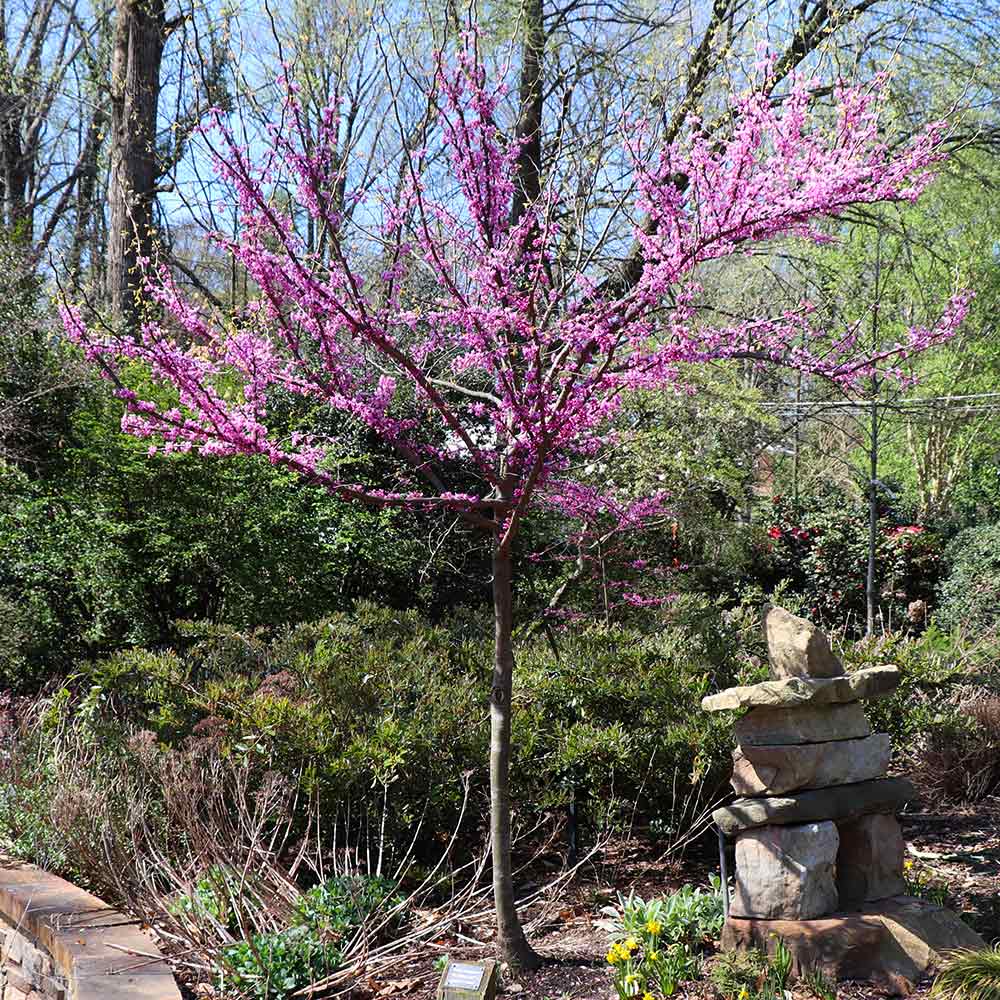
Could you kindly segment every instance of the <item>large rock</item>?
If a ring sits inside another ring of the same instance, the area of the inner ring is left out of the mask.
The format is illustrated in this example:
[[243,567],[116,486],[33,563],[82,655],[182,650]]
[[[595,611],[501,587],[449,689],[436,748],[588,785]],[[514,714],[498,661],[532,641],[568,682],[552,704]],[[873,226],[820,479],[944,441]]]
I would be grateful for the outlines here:
[[753,746],[821,743],[867,737],[872,732],[862,706],[855,702],[841,705],[785,709],[781,708],[755,708],[736,721],[734,728],[736,740],[742,747]]
[[866,903],[901,895],[905,892],[905,883],[902,875],[905,852],[905,845],[898,820],[892,815],[874,814],[852,821],[839,823],[840,851],[837,861],[836,881],[840,898],[841,909],[848,910]]
[[800,792],[790,796],[737,799],[729,805],[716,809],[713,813],[713,820],[726,835],[732,836],[744,830],[773,824],[786,825],[816,822],[824,820],[847,820],[874,813],[895,813],[902,805],[917,799],[914,787],[908,780],[901,778],[882,778],[858,783]]
[[899,684],[900,674],[895,666],[879,666],[832,678],[812,679],[793,677],[784,680],[766,681],[754,685],[734,687],[704,698],[701,704],[704,711],[738,710],[759,707],[783,707],[814,706],[854,702],[862,699],[879,697],[889,693]]
[[764,614],[763,627],[768,647],[770,665],[775,678],[802,677],[827,678],[844,675],[844,667],[832,652],[826,636],[809,621],[793,614],[781,607],[771,607]]
[[839,905],[834,875],[839,839],[836,825],[829,821],[792,826],[769,826],[741,833],[736,842],[736,889],[730,912],[736,916],[758,918],[810,919],[835,911]]
[[953,912],[926,901],[907,897],[897,897],[877,903],[866,904],[861,912],[811,920],[766,920],[741,918],[731,915],[722,930],[722,948],[727,951],[755,948],[773,952],[777,941],[782,941],[792,954],[793,974],[797,977],[813,970],[820,970],[833,979],[867,980],[903,994],[922,977],[938,968],[948,952],[959,948],[982,949],[985,945],[981,938]]
[[[734,752],[734,768],[731,782],[736,794],[746,796],[771,795],[803,789],[820,788],[833,785],[853,783],[883,776],[890,760],[890,738],[888,734],[878,734],[865,738],[799,745],[778,745],[740,746]],[[888,895],[899,893],[897,889]]]

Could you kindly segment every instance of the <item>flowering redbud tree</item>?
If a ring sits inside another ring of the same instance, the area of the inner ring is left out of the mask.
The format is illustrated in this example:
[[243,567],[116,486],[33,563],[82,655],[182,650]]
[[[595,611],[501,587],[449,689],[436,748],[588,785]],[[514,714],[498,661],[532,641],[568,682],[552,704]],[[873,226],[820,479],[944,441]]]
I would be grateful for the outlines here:
[[[402,183],[358,194],[352,223],[332,195],[350,176],[337,154],[338,107],[330,105],[316,134],[305,127],[291,86],[284,130],[274,129],[266,152],[238,145],[219,116],[212,129],[220,144],[216,168],[237,194],[241,223],[238,239],[218,238],[251,276],[260,293],[237,319],[214,314],[182,295],[165,269],[150,269],[150,319],[137,334],[116,334],[66,306],[64,328],[113,382],[124,405],[123,431],[153,441],[150,451],[196,450],[204,456],[260,455],[343,498],[368,504],[453,511],[491,538],[495,647],[491,695],[491,834],[499,949],[505,959],[525,967],[537,962],[518,921],[512,880],[509,784],[512,678],[512,581],[519,528],[536,504],[546,504],[580,520],[610,507],[597,491],[573,478],[573,469],[596,452],[614,447],[613,422],[630,393],[676,390],[689,364],[734,359],[787,365],[845,382],[862,378],[878,358],[859,356],[856,330],[813,330],[809,307],[712,326],[697,315],[699,265],[750,251],[778,237],[824,238],[820,223],[853,204],[918,197],[940,152],[941,124],[890,150],[879,135],[880,88],[839,88],[833,114],[816,114],[810,103],[810,81],[801,78],[776,102],[767,83],[732,101],[728,132],[655,147],[655,130],[630,122],[626,145],[644,266],[630,288],[607,292],[587,263],[568,263],[558,189],[543,180],[540,195],[516,211],[519,144],[504,132],[505,90],[490,82],[473,43],[439,60],[435,86],[448,177],[431,176],[426,149],[403,154]],[[278,430],[274,399],[301,396],[369,429],[406,461],[394,481],[367,483],[344,478],[335,462],[336,439]],[[297,199],[327,236],[323,255],[311,251],[273,195],[276,176],[291,174]],[[944,304],[938,325],[914,330],[890,352],[905,355],[948,337],[965,313],[966,294]],[[623,526],[662,514],[664,495],[615,505]],[[125,367],[144,365],[160,388],[140,393],[128,387]]]

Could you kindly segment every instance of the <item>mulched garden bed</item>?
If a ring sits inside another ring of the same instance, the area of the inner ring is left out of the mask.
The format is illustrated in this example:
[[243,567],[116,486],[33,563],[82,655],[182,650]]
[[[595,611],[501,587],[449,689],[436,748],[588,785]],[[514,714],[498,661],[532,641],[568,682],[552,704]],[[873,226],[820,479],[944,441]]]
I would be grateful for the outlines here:
[[[683,863],[655,858],[646,844],[635,840],[618,843],[604,852],[599,862],[586,867],[573,885],[563,890],[559,909],[547,911],[531,936],[533,945],[548,961],[533,973],[503,978],[502,995],[515,1000],[609,1000],[613,995],[608,968],[604,960],[609,942],[608,918],[601,910],[632,891],[645,898],[664,895],[685,883],[703,884],[716,869],[715,858],[690,856]],[[1000,939],[1000,797],[994,797],[971,807],[957,807],[903,816],[903,829],[913,866],[909,875],[947,890],[951,906],[964,913],[989,942]],[[467,959],[486,958],[492,954],[491,941],[474,942],[469,935],[443,938],[418,954],[402,956],[389,972],[358,985],[357,1000],[434,996],[439,974],[433,967],[435,954]],[[859,1000],[885,995],[869,983],[840,983],[837,991],[839,1000]],[[684,1000],[705,1000],[716,996],[707,982],[684,984],[675,996]],[[919,983],[912,997],[928,997],[931,983]],[[795,998],[812,997],[810,992],[795,990]]]

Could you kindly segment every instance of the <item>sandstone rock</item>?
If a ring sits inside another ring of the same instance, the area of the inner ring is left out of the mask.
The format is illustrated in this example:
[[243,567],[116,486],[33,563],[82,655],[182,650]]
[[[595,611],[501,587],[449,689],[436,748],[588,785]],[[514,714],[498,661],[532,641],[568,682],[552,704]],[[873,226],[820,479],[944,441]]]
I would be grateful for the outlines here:
[[868,905],[865,909],[879,916],[897,946],[917,968],[925,972],[939,968],[949,952],[961,949],[980,950],[986,947],[984,940],[953,911],[925,900],[904,896],[899,896]]
[[855,702],[850,704],[789,709],[773,708],[755,708],[736,721],[734,729],[736,740],[742,747],[753,746],[822,743],[870,736],[872,732],[862,706]]
[[853,702],[863,699],[879,697],[889,693],[898,685],[900,678],[898,668],[891,666],[879,666],[837,677],[814,679],[796,677],[731,688],[704,698],[700,706],[706,711],[735,710],[758,707],[781,707],[814,706]]
[[857,820],[839,823],[840,845],[836,877],[841,909],[847,910],[865,904],[905,893],[905,883],[902,876],[905,845],[898,820],[893,816],[882,814],[864,816]]
[[800,792],[794,795],[756,798],[742,798],[713,812],[713,819],[726,835],[732,836],[744,830],[773,824],[786,825],[816,822],[827,820],[847,820],[874,813],[895,813],[903,804],[917,799],[914,787],[908,780],[900,778],[884,778],[856,783]]
[[896,897],[882,902],[867,904],[860,913],[833,915],[827,918],[811,920],[756,920],[730,916],[723,929],[721,946],[727,951],[760,948],[773,952],[776,941],[780,939],[791,952],[795,977],[816,969],[835,979],[865,980],[885,985],[898,984],[898,993],[906,994],[908,986],[939,966],[947,952],[959,948],[980,949],[984,947],[982,939],[953,912],[926,901],[905,897]]
[[764,613],[763,626],[768,648],[770,665],[775,678],[801,677],[826,678],[844,675],[844,667],[831,651],[827,637],[809,621],[792,614],[782,607],[771,607]]
[[740,834],[736,844],[736,889],[730,912],[737,916],[759,918],[811,919],[835,911],[839,905],[834,875],[839,838],[835,824],[829,821],[791,826],[768,826]]
[[867,980],[879,964],[878,958],[885,935],[885,927],[878,918],[859,914],[830,916],[811,920],[760,920],[737,917],[731,913],[724,925],[721,937],[722,951],[763,950],[773,954],[776,942],[780,939],[792,954],[792,974],[796,979],[815,969],[833,980],[852,978]]
[[[780,794],[784,792],[858,782],[884,776],[890,757],[890,738],[888,734],[878,734],[865,738],[799,745],[766,745],[739,747],[734,751],[734,768],[731,784],[738,795],[752,796]],[[885,895],[897,894],[902,889],[897,889]]]

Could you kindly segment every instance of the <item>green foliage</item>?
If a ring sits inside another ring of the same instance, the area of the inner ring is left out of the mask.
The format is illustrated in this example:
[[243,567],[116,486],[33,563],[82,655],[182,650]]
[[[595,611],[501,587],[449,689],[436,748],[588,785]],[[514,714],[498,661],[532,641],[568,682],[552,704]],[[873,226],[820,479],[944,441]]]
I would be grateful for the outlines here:
[[891,734],[895,756],[929,801],[976,801],[1000,789],[1000,708],[996,708],[1000,681],[996,666],[998,652],[995,635],[976,640],[961,632],[945,633],[932,624],[917,640],[909,639],[897,633],[859,641],[844,648],[845,663],[853,669],[890,662],[900,667],[901,683],[891,696],[871,703],[867,709],[873,728]]
[[325,940],[313,927],[297,926],[279,932],[255,935],[249,940],[239,942],[224,949],[221,957],[227,970],[219,977],[219,989],[226,995],[251,997],[255,1000],[283,1000],[303,988],[336,971],[342,960],[342,953],[337,945]]
[[710,978],[718,996],[725,1000],[786,1000],[792,965],[792,956],[780,938],[775,938],[773,953],[770,957],[765,952],[758,950],[731,952],[720,955],[712,967]]
[[1000,628],[1000,523],[969,528],[959,533],[949,547],[947,555],[950,569],[940,588],[941,604],[937,616],[944,627],[960,627],[972,632],[991,630],[996,631]]
[[[827,488],[797,502],[785,496],[774,496],[765,539],[762,543],[770,586],[785,580],[790,591],[801,596],[807,618],[857,632],[863,628],[866,618],[866,577],[869,539],[868,502],[860,495]],[[933,530],[913,521],[914,512],[883,499],[880,506],[876,550],[880,617],[887,627],[897,629],[906,625],[908,604],[918,599],[932,605],[943,564],[943,542]]]
[[813,969],[805,972],[801,978],[802,983],[809,991],[816,1000],[837,1000],[837,990],[835,980],[829,977],[820,969]]
[[[401,907],[404,901],[390,880],[372,876],[343,876],[329,879],[309,889],[298,898],[289,926],[278,932],[257,934],[223,948],[220,953],[219,986],[227,994],[255,997],[259,1000],[281,1000],[322,977],[336,971],[342,962],[343,950],[357,930],[375,914]],[[238,874],[216,868],[199,881],[193,894],[181,904],[187,914],[195,919],[209,917],[225,924],[226,902],[239,878]]]
[[990,949],[975,951],[962,951],[948,958],[935,980],[931,994],[944,1000],[1000,1000],[1000,945]]
[[[37,279],[7,262],[7,249],[0,238],[0,317],[7,332],[0,347],[0,610],[9,626],[0,640],[0,685],[34,691],[54,676],[65,676],[77,661],[140,645],[160,647],[179,643],[177,620],[198,620],[247,629],[313,620],[370,595],[391,607],[421,607],[434,614],[460,603],[481,603],[486,594],[483,545],[460,530],[451,531],[436,517],[370,509],[341,501],[262,460],[240,457],[210,461],[194,454],[149,455],[144,443],[120,433],[122,405],[53,330],[59,322],[40,308]],[[342,467],[385,465],[386,455],[353,429],[323,427],[338,444],[337,460]],[[328,417],[277,398],[272,407],[290,429],[307,430]],[[429,540],[445,563],[437,573],[425,574]],[[149,379],[141,373],[125,372],[126,380]],[[470,587],[470,574],[484,582]]]
[[623,936],[639,938],[651,925],[659,927],[660,940],[667,944],[678,944],[694,949],[716,940],[721,932],[724,920],[721,881],[718,876],[712,876],[707,888],[685,885],[665,898],[646,901],[633,895],[620,899],[621,915],[619,919]]
[[938,878],[925,866],[916,863],[910,859],[905,859],[903,866],[903,874],[906,887],[906,895],[918,898],[926,899],[940,906],[947,906],[951,900],[947,884]]
[[701,968],[700,948],[716,939],[724,921],[720,881],[714,878],[707,890],[686,886],[665,898],[646,901],[634,895],[620,899],[620,914],[614,936],[615,941],[606,957],[613,970],[613,983],[620,1000],[630,997],[650,995],[651,991],[664,998],[675,995],[681,982],[697,978]]
[[239,931],[237,916],[230,902],[240,893],[240,875],[230,868],[214,864],[197,880],[191,892],[179,895],[168,903],[168,912],[176,916],[182,916],[195,923],[211,922],[227,929],[230,934],[237,935]]
[[328,879],[306,891],[296,905],[296,922],[315,928],[323,934],[341,939],[378,909],[391,910],[403,905],[403,898],[396,893],[396,885],[391,880],[376,876],[339,876]]
[[[184,625],[182,652],[133,649],[87,665],[69,682],[58,725],[74,730],[100,757],[116,753],[133,760],[132,739],[144,730],[161,753],[180,753],[200,745],[212,746],[258,775],[280,773],[331,818],[349,803],[355,817],[369,817],[373,829],[385,828],[387,863],[409,844],[416,822],[428,832],[417,847],[433,850],[435,832],[453,830],[464,810],[469,834],[487,795],[488,728],[484,721],[491,662],[487,623],[467,617],[432,627],[415,614],[359,603],[351,611],[270,635],[215,626]],[[521,809],[543,815],[576,800],[584,829],[632,821],[635,803],[668,839],[683,831],[694,816],[680,814],[677,805],[693,792],[691,808],[706,804],[728,777],[731,738],[727,721],[696,709],[703,693],[737,680],[736,646],[742,625],[710,615],[711,629],[692,619],[657,634],[594,630],[560,637],[556,651],[541,637],[519,645],[515,692],[514,793]],[[26,780],[19,801],[28,802],[49,779]],[[45,761],[58,749],[49,742],[32,759]]]

